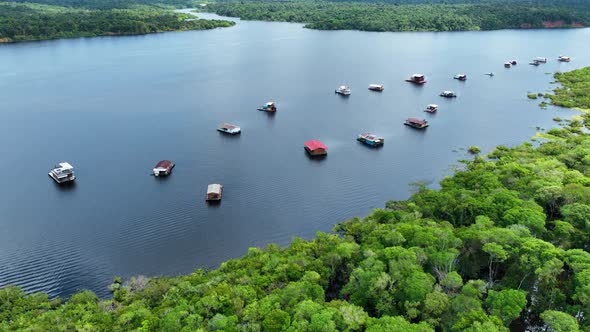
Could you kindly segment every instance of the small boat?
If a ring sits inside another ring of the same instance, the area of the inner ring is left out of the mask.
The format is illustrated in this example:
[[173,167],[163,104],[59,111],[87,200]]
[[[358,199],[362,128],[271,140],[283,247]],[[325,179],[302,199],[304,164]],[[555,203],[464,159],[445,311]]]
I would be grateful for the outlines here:
[[506,68],[510,68],[511,66],[511,62],[507,62],[505,63],[504,64],[505,69]]
[[440,96],[444,97],[449,98],[457,97],[457,95],[452,91],[444,91],[440,93]]
[[222,197],[223,185],[219,184],[209,184],[207,188],[207,192],[206,201],[220,201]]
[[531,65],[538,66],[542,63],[536,60],[534,60],[528,64],[530,64]]
[[485,73],[485,75],[492,77],[494,76],[494,73],[492,72],[488,72],[490,73]]
[[370,84],[368,88],[370,90],[374,91],[378,91],[380,92],[384,90],[384,86],[383,85],[375,84]]
[[321,141],[315,140],[309,140],[311,141],[306,141],[304,144],[304,148],[310,156],[323,156],[327,155],[327,148]]
[[238,126],[226,123],[224,123],[220,125],[220,127],[216,129],[220,132],[225,133],[232,135],[239,134],[241,133],[241,128]]
[[427,127],[428,127],[428,123],[426,120],[422,119],[422,120],[415,118],[407,118],[404,124],[411,127],[419,129],[423,129]]
[[467,75],[463,74],[458,74],[454,76],[454,80],[455,79],[462,81],[466,81],[467,77]]
[[547,58],[542,57],[538,57],[533,60],[540,63],[547,63]]
[[170,174],[175,165],[174,163],[168,160],[162,160],[157,163],[153,169],[153,172],[154,176],[166,176]]
[[570,62],[571,60],[571,58],[567,56],[560,55],[557,60],[561,62]]
[[57,164],[49,171],[48,175],[59,184],[73,181],[77,178],[74,174],[74,167],[70,164],[66,162],[62,162]]
[[424,111],[429,113],[433,113],[437,112],[438,108],[438,105],[434,104],[429,104]]
[[349,87],[344,85],[339,87],[335,90],[336,95],[337,94],[339,94],[343,96],[349,96],[351,93],[351,91]]
[[510,61],[509,61],[511,65],[514,65],[512,66],[517,65],[517,61],[516,60],[512,60]]
[[382,137],[378,137],[372,134],[368,133],[365,133],[358,135],[357,139],[358,141],[373,147],[382,146],[384,143],[384,138]]
[[422,74],[414,74],[408,79],[406,79],[407,82],[411,82],[412,83],[421,85],[426,83],[425,76]]
[[276,106],[274,102],[268,102],[266,103],[257,109],[260,111],[272,112],[276,112],[277,110]]

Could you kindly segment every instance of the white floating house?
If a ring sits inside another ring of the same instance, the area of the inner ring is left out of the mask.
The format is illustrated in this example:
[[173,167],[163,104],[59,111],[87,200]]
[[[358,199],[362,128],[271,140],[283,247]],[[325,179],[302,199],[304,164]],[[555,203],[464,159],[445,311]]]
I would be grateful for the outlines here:
[[76,177],[74,174],[74,167],[70,164],[66,162],[61,162],[54,166],[50,171],[48,175],[58,183],[63,183],[67,182],[74,181]]

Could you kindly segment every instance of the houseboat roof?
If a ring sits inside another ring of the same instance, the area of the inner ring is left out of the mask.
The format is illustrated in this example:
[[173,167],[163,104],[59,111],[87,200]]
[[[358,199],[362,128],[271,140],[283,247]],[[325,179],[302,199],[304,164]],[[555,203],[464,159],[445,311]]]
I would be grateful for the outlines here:
[[62,163],[58,163],[56,166],[65,170],[72,170],[74,167],[70,164],[67,162],[60,162]]
[[222,188],[221,184],[209,184],[207,188],[207,193],[213,193],[220,194],[221,192],[221,188]]
[[428,107],[435,108],[439,107],[438,106],[437,104],[429,104]]
[[312,151],[318,149],[322,149],[326,150],[327,148],[321,141],[315,140],[311,140],[304,143],[304,144],[308,149]]
[[360,135],[360,136],[366,139],[373,140],[375,140],[382,139],[382,138],[370,133],[363,133],[361,134]]
[[379,84],[370,84],[369,87],[379,88],[384,86],[380,84]]
[[161,160],[156,164],[154,168],[163,168],[168,169],[166,168],[171,168],[173,164],[171,161],[167,160]]
[[223,128],[229,130],[237,129],[239,128],[238,126],[226,123],[222,123],[220,126],[220,128]]
[[424,74],[413,74],[412,77],[424,77]]
[[423,125],[427,124],[427,121],[426,120],[422,120],[417,118],[408,118],[406,121],[418,124]]

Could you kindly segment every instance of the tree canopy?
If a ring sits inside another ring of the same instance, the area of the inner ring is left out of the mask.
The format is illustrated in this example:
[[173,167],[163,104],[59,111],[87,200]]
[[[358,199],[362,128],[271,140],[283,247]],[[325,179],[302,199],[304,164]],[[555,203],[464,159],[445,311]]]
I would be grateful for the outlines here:
[[485,1],[481,2],[469,1],[454,1],[439,3],[441,1],[396,1],[392,3],[380,1],[348,1],[346,2],[294,0],[290,1],[264,1],[218,2],[211,5],[207,9],[221,15],[236,17],[247,20],[281,21],[306,23],[305,28],[325,30],[404,31],[445,31],[505,29],[588,26],[590,22],[590,4],[581,5],[576,7],[566,6],[560,2],[551,1],[527,3],[523,1]]

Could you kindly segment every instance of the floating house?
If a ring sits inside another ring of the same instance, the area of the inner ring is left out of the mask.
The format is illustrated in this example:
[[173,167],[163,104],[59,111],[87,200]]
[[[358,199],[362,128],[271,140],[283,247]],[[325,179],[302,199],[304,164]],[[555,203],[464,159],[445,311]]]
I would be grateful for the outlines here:
[[207,201],[220,201],[222,197],[223,186],[220,184],[209,184],[207,188],[206,202]]
[[424,111],[429,113],[433,113],[437,112],[438,108],[438,105],[434,104],[429,104]]
[[563,62],[570,62],[571,60],[571,58],[567,56],[560,55],[558,58],[558,61]]
[[408,79],[405,80],[408,82],[409,82],[420,85],[426,83],[425,76],[422,74],[414,74]]
[[467,75],[463,74],[458,74],[454,76],[454,80],[455,79],[462,81],[466,81],[467,77]]
[[357,139],[358,141],[370,146],[376,147],[378,146],[382,146],[384,143],[384,139],[383,137],[379,137],[375,135],[368,133],[365,133],[358,135]]
[[368,88],[368,89],[372,91],[376,91],[380,92],[384,90],[384,86],[383,85],[375,84],[370,84]]
[[226,123],[222,123],[219,128],[217,128],[218,131],[232,135],[239,134],[241,133],[241,128],[238,126]]
[[62,162],[57,164],[49,171],[48,175],[59,184],[73,181],[77,178],[74,173],[74,167],[70,164],[66,162]]
[[260,111],[272,112],[276,112],[277,110],[276,106],[274,102],[268,102],[266,103],[257,109]]
[[528,64],[530,64],[531,65],[538,66],[542,63],[540,62],[535,59],[536,60],[534,60]]
[[168,160],[161,160],[154,166],[153,171],[154,176],[165,176],[170,175],[171,172],[175,165],[174,163]]
[[335,91],[336,94],[339,94],[343,96],[349,96],[351,93],[351,91],[349,87],[347,86],[341,85],[343,86],[338,87]]
[[310,156],[323,156],[327,155],[327,147],[321,142],[317,140],[311,140],[304,143],[304,148]]
[[440,93],[440,96],[448,98],[458,97],[457,96],[455,93],[456,92],[450,91],[444,91]]
[[511,67],[511,63],[510,62],[506,62],[505,64],[504,62],[504,67],[506,68],[510,68]]
[[540,63],[547,63],[547,58],[542,57],[538,57],[533,60]]
[[422,119],[422,120],[415,118],[407,118],[404,124],[414,128],[421,129],[428,127],[428,123],[426,120]]

